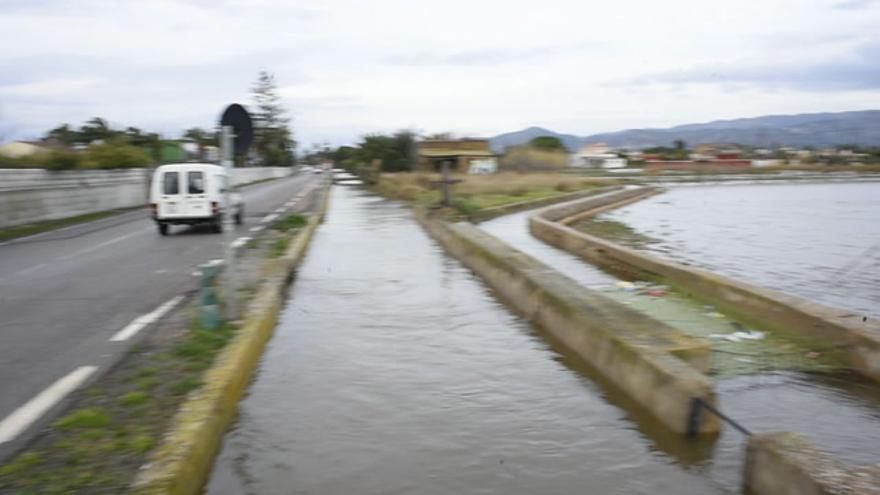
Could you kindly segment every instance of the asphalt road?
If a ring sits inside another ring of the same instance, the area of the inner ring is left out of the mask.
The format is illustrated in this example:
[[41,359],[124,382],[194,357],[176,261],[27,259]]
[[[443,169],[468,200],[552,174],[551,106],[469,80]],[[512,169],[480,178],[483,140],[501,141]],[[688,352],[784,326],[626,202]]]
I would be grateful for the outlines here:
[[[128,332],[137,329],[145,314],[157,315],[156,310],[182,294],[197,287],[198,279],[193,275],[200,264],[223,256],[222,237],[205,228],[173,227],[169,236],[161,237],[144,209],[0,245],[0,459],[45,420],[47,404],[70,389],[75,388],[112,363],[131,346],[131,339],[112,340],[123,328]],[[236,228],[236,237],[253,235],[250,230],[305,188],[318,182],[320,177],[302,174],[245,188],[242,193],[245,203],[246,223]],[[24,431],[18,432],[32,415],[41,417]]]

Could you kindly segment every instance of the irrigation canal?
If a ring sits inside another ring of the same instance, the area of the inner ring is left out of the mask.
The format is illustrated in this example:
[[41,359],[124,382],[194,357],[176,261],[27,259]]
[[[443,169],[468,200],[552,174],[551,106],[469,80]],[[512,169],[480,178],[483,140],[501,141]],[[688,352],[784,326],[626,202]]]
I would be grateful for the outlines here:
[[[591,493],[705,495],[740,492],[741,439],[727,430],[716,443],[698,443],[667,435],[613,393],[577,359],[502,305],[479,280],[429,238],[402,205],[377,197],[358,188],[336,186],[326,222],[319,229],[290,292],[290,298],[233,430],[227,435],[205,492],[212,494],[358,493],[363,494],[548,494]],[[756,430],[767,431],[764,426],[800,431],[808,418],[765,409],[767,402],[794,407],[810,400],[811,417],[834,413],[834,438],[839,438],[843,427],[850,461],[877,454],[878,437],[864,438],[866,424],[876,429],[879,399],[832,384],[824,384],[793,375],[776,374],[755,380],[734,378],[721,384],[723,400],[732,399],[727,410]],[[524,219],[514,215],[495,224],[516,235],[525,228]],[[613,280],[596,270],[597,286]]]

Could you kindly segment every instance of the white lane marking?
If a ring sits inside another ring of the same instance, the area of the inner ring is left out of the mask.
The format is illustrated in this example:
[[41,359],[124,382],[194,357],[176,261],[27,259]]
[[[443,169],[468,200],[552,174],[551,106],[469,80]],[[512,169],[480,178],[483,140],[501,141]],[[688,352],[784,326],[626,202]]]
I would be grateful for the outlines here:
[[231,247],[235,249],[239,248],[252,239],[250,238],[252,237],[240,237],[231,243]]
[[81,250],[73,253],[69,255],[58,258],[58,259],[63,260],[69,259],[73,257],[88,253],[107,246],[120,242],[136,235],[139,235],[151,229],[143,229],[121,236],[109,240]]
[[11,441],[33,424],[36,420],[84,382],[97,370],[98,366],[81,366],[55,382],[36,396],[13,412],[0,423],[0,444]]
[[273,213],[268,215],[261,220],[260,223],[268,223],[274,220],[278,217],[278,215]]
[[153,311],[137,318],[110,338],[111,342],[125,341],[137,334],[140,330],[153,323],[162,317],[182,300],[184,296],[177,296],[162,304]]
[[277,208],[273,211],[276,213],[282,213],[285,209],[286,208],[282,206],[282,207]]
[[258,232],[262,230],[264,228],[261,226],[256,226],[249,229],[249,232]]
[[25,269],[19,271],[12,274],[13,276],[18,275],[20,275],[39,270],[47,266],[47,264],[45,263],[42,263],[35,265]]

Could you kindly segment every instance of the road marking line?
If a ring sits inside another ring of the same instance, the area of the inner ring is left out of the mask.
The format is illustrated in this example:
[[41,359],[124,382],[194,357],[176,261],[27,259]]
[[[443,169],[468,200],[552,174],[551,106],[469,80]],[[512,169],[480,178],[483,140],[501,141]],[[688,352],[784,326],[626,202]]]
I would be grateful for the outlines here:
[[36,396],[13,412],[0,423],[0,444],[11,441],[33,424],[36,420],[84,382],[97,370],[98,366],[81,366],[55,382]]
[[231,243],[231,247],[235,249],[239,248],[252,239],[250,238],[252,237],[240,237]]
[[20,275],[39,270],[47,266],[47,264],[45,263],[42,263],[35,265],[25,269],[19,271],[12,274],[13,276],[18,275]]
[[270,222],[274,220],[278,217],[278,215],[273,213],[268,215],[261,220],[260,223],[266,223]]
[[273,211],[276,213],[280,213],[284,211],[285,209],[286,208],[282,206],[282,207],[277,208]]
[[258,232],[262,230],[264,228],[261,226],[256,226],[249,229],[249,232]]
[[124,235],[95,245],[88,248],[83,249],[72,254],[59,258],[58,259],[64,260],[90,252],[122,241],[131,237],[141,234],[146,231],[151,229],[141,229],[141,230]]
[[117,342],[127,340],[149,325],[153,323],[162,317],[182,300],[184,296],[177,296],[166,302],[150,313],[141,316],[137,318],[110,338],[110,342]]

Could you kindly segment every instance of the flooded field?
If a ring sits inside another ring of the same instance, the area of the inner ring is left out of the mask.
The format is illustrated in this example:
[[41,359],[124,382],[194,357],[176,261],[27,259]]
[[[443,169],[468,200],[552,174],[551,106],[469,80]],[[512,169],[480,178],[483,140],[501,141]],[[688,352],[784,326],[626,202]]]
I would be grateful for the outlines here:
[[[655,424],[605,385],[595,373],[542,332],[513,314],[467,269],[448,256],[419,228],[406,208],[357,189],[336,186],[327,222],[320,227],[290,292],[290,298],[233,430],[226,437],[205,493],[211,494],[537,494],[716,494],[740,492],[742,435],[727,429],[716,442],[695,442],[663,433]],[[834,387],[826,394],[791,394],[801,376],[780,374],[772,377],[742,377],[724,384],[735,414],[757,430],[808,421],[804,414],[788,423],[779,420],[817,397],[815,415],[847,422],[853,462],[860,462],[880,444],[864,427],[877,408],[865,395]],[[850,403],[845,416],[834,413],[840,403]],[[762,406],[775,401],[774,410]]]
[[828,305],[853,310],[857,315],[880,316],[880,182],[805,184],[696,185],[672,187],[665,193],[605,214],[601,218],[622,222],[657,241],[642,247],[676,261],[688,263],[739,279],[793,294]]
[[[601,292],[608,297],[690,334],[710,339],[716,351],[713,355],[713,369],[720,406],[724,411],[754,432],[795,431],[806,435],[820,446],[852,465],[870,464],[880,458],[880,388],[858,376],[840,371],[820,361],[824,356],[804,359],[804,354],[810,352],[808,343],[787,341],[767,334],[762,340],[734,342],[709,337],[717,334],[749,329],[703,305],[671,292],[658,298],[618,289],[619,279],[572,255],[534,238],[528,231],[528,218],[534,211],[526,211],[501,217],[479,224],[482,229],[566,275],[584,286]],[[680,439],[668,441],[657,437],[655,447],[665,450],[683,463],[728,487],[736,486],[741,467],[744,436],[727,427],[713,445],[701,449]]]

